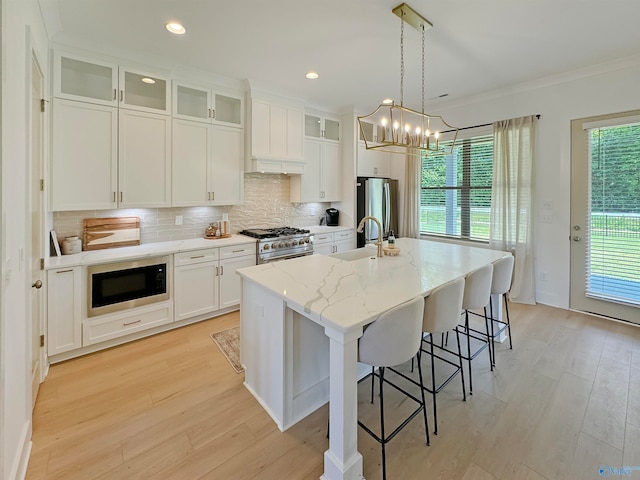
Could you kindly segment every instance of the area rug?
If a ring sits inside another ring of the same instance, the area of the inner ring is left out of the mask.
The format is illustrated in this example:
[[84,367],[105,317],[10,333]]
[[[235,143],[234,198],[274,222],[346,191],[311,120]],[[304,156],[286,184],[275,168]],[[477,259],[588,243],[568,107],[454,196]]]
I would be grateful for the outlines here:
[[228,329],[213,333],[209,336],[220,349],[236,372],[241,374],[244,370],[240,362],[240,327],[236,326]]

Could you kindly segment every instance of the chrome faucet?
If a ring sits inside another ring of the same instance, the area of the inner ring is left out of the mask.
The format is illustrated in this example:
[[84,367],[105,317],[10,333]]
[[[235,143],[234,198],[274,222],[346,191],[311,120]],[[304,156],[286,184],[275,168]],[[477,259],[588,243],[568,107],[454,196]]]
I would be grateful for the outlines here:
[[361,220],[357,228],[357,233],[363,233],[364,226],[367,220],[374,220],[378,227],[378,240],[374,243],[377,247],[377,257],[383,257],[382,243],[383,233],[382,226],[379,220],[372,216],[364,216]]

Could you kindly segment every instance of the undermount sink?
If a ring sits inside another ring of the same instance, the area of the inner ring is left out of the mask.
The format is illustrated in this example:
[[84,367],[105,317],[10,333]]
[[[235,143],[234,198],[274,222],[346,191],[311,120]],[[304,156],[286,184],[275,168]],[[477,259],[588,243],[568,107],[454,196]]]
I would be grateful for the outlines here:
[[347,261],[353,261],[369,257],[376,258],[376,254],[377,250],[374,248],[364,247],[356,249],[333,254],[330,255],[331,257]]

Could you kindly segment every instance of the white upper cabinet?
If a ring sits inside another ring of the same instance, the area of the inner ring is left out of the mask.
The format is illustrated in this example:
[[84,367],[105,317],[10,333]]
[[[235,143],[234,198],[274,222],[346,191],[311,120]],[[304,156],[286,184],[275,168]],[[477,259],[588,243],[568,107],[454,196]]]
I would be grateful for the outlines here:
[[171,119],[166,116],[120,109],[119,116],[119,166],[118,170],[119,186],[118,203],[120,208],[169,207],[171,200],[170,192],[171,184]]
[[55,98],[53,102],[52,133],[52,156],[50,168],[50,210],[57,211],[111,209],[117,206],[118,124],[118,108]]
[[293,106],[252,99],[251,104],[251,115],[250,138],[248,142],[250,150],[247,157],[247,171],[258,171],[274,173],[302,173],[304,169],[304,111],[300,108]]
[[243,129],[213,125],[198,122],[173,119],[173,168],[172,179],[173,195],[172,205],[179,206],[228,205],[242,203],[243,173]]
[[341,200],[341,158],[340,131],[340,122],[320,114],[308,113],[305,116],[305,145],[304,149],[305,165],[304,173],[300,177],[296,176],[291,178],[290,187],[290,198],[292,202],[329,202]]
[[54,96],[67,99],[144,111],[169,115],[171,111],[169,80],[167,77],[143,70],[139,70],[97,60],[56,52],[54,56],[55,67],[54,86]]
[[243,94],[227,92],[203,86],[174,81],[173,86],[173,117],[184,119],[229,126],[242,127],[244,123],[243,114]]
[[363,122],[362,128],[358,127],[358,136],[359,140],[357,154],[357,176],[386,177],[390,176],[390,163],[391,153],[377,150],[366,150],[365,137],[368,142],[374,142],[381,141],[383,129],[380,125],[375,125],[371,123]]
[[340,133],[340,121],[329,117],[307,113],[305,116],[305,137],[309,138],[322,139],[335,142],[339,142],[341,138]]

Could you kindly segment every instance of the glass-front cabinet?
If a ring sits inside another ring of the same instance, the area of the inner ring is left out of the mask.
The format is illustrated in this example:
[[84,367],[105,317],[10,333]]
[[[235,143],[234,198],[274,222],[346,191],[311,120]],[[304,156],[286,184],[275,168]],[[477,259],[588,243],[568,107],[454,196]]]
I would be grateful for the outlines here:
[[111,106],[118,106],[118,65],[91,60],[78,57],[71,57],[57,52],[55,56],[56,72],[54,84],[54,97],[70,99]]
[[224,92],[216,89],[174,81],[174,117],[189,120],[239,127],[243,127],[243,94]]
[[56,52],[54,56],[55,67],[54,86],[54,97],[144,111],[151,113],[171,114],[170,93],[168,77],[121,66],[117,64]]
[[310,138],[323,139],[338,142],[340,141],[340,124],[339,120],[309,113],[305,113],[305,136]]

